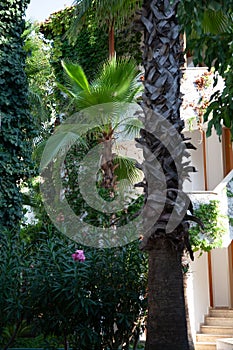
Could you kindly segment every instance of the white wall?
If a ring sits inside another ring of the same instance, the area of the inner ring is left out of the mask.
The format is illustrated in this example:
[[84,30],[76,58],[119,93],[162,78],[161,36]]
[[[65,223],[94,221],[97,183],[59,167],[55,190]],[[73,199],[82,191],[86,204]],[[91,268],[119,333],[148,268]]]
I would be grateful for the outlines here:
[[211,137],[207,138],[207,170],[208,168],[207,174],[208,190],[212,190],[221,182],[224,177],[223,168],[222,146],[222,144],[219,140],[219,138],[214,130],[213,129]]
[[218,248],[211,251],[212,261],[212,272],[213,288],[213,292],[214,306],[229,306],[230,304],[229,278],[229,270],[228,249],[226,248]]
[[195,257],[194,261],[190,265],[190,271],[188,281],[188,298],[191,327],[193,333],[193,337],[195,340],[195,333],[199,331],[200,327],[200,323],[204,323],[204,315],[208,313],[209,301],[209,295],[208,262],[208,258],[207,253],[203,253],[199,258],[199,253],[195,253]]
[[184,183],[184,191],[188,192],[193,191],[204,190],[204,181],[203,160],[203,149],[202,136],[200,131],[198,130],[194,130],[192,131],[188,131],[184,132],[185,137],[191,138],[191,143],[198,149],[194,150],[189,150],[190,155],[191,153],[191,158],[188,160],[191,160],[191,165],[194,166],[197,172],[193,173],[190,173],[190,178],[191,182],[190,183],[187,179]]
[[[206,139],[206,158],[207,180],[207,190],[212,191],[222,180],[224,176],[223,171],[222,145],[219,141],[218,137],[215,131],[213,131],[211,136]],[[202,133],[198,130],[191,131],[185,131],[184,133],[186,137],[191,137],[191,143],[198,149],[189,151],[191,155],[191,165],[195,167],[198,172],[191,174],[191,182],[185,181],[184,185],[184,189],[186,192],[195,191],[201,191],[205,190],[204,175],[204,169],[203,144]]]

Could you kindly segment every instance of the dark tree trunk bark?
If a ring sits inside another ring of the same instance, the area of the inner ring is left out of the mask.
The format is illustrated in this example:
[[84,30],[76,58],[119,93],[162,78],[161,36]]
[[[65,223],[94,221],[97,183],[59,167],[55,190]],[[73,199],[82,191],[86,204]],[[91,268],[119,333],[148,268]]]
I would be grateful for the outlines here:
[[191,327],[189,312],[188,299],[187,289],[188,279],[188,272],[184,272],[186,273],[183,273],[183,278],[184,290],[185,308],[186,312],[186,316],[187,330],[188,336],[189,350],[195,350],[194,344]]
[[157,239],[149,253],[148,297],[149,310],[148,310],[147,333],[147,337],[145,350],[188,350],[188,343],[187,338],[183,335],[187,334],[184,304],[183,283],[181,264],[181,260],[182,254],[168,241]]
[[[181,68],[184,59],[179,39],[179,28],[176,16],[178,0],[171,5],[169,0],[144,0],[142,10],[141,20],[144,30],[143,65],[145,70],[144,81],[144,90],[142,106],[144,113],[143,119],[144,127],[141,131],[141,138],[137,140],[143,149],[144,160],[142,167],[145,175],[144,188],[146,197],[144,221],[147,226],[147,230],[142,241],[142,249],[148,251],[149,257],[148,296],[148,312],[146,350],[189,350],[186,319],[182,268],[181,259],[185,248],[189,251],[191,258],[193,257],[189,241],[189,227],[188,220],[192,217],[187,215],[187,203],[189,203],[189,210],[192,211],[192,207],[183,192],[183,182],[189,173],[194,170],[184,159],[190,156],[185,148],[194,148],[190,143],[184,144],[185,139],[182,133],[185,124],[180,118],[180,107],[181,103],[180,88]],[[152,226],[148,224],[156,214],[157,218]],[[163,210],[159,210],[162,205]]]

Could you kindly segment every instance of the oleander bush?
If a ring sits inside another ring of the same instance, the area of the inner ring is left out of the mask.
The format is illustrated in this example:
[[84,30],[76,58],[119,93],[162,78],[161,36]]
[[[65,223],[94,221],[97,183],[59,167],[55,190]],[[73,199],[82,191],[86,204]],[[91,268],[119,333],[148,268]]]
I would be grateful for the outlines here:
[[[5,348],[10,339],[12,348],[17,342],[17,333],[22,327],[30,324],[29,333],[34,337],[43,334],[45,340],[54,336],[62,341],[65,347],[68,342],[71,347],[79,350],[104,349],[129,349],[130,343],[137,343],[139,335],[143,328],[146,309],[146,271],[147,267],[146,258],[138,248],[138,240],[127,246],[109,249],[97,249],[80,246],[57,232],[51,225],[47,232],[40,230],[37,234],[37,239],[24,242],[21,237],[16,238],[6,234],[1,236],[0,255],[1,282],[0,286],[0,305],[1,309],[0,318],[0,347]],[[84,251],[85,261],[74,260],[72,256],[78,248]],[[8,337],[3,336],[9,328],[14,324]]]

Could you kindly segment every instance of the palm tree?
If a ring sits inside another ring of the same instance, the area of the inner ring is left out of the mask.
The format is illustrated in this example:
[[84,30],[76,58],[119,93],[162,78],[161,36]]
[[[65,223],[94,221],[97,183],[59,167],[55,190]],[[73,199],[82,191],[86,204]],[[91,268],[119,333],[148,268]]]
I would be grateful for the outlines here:
[[[147,333],[146,350],[153,350],[188,349],[187,329],[185,315],[185,309],[181,263],[183,252],[186,248],[193,258],[189,242],[188,231],[189,226],[187,220],[191,218],[186,212],[187,208],[185,196],[182,192],[182,183],[184,178],[193,168],[182,162],[184,157],[188,156],[184,146],[185,141],[182,135],[183,123],[180,119],[179,112],[181,101],[179,90],[180,84],[180,68],[182,64],[182,57],[179,41],[179,28],[177,24],[176,16],[178,1],[173,1],[173,6],[169,0],[144,0],[141,18],[144,30],[144,42],[143,63],[145,70],[145,79],[144,83],[145,91],[142,105],[145,112],[144,127],[141,131],[141,138],[137,140],[143,147],[145,161],[142,167],[146,178],[142,184],[145,190],[148,215],[156,213],[157,205],[155,198],[159,198],[158,189],[164,189],[164,178],[166,184],[166,200],[164,208],[149,234],[145,235],[142,244],[143,249],[148,251],[149,257],[149,287],[148,297],[149,301],[148,328]],[[171,232],[168,228],[174,210],[180,216],[180,220]],[[151,154],[155,154],[165,178],[160,177],[157,163],[151,161]],[[97,9],[103,13],[106,5],[106,1],[95,3]],[[207,22],[208,29],[208,19],[214,16],[214,11],[209,15],[205,11],[203,24]],[[180,145],[173,140],[180,134]],[[175,203],[180,198],[184,200],[180,202],[180,209]],[[219,23],[219,29],[223,24],[222,18]],[[192,144],[186,143],[186,147],[191,148]],[[156,189],[152,186],[154,181],[157,185]],[[164,198],[164,192],[161,192],[160,198]],[[83,1],[82,3],[92,3]],[[96,13],[96,17],[101,12]]]
[[[141,20],[144,30],[144,39],[143,62],[145,73],[143,101],[142,105],[144,112],[144,127],[141,131],[141,138],[137,140],[142,146],[145,160],[142,166],[145,176],[144,185],[146,196],[146,203],[148,214],[145,220],[158,210],[157,200],[166,196],[164,207],[157,220],[142,240],[142,249],[148,251],[149,259],[148,288],[148,302],[149,308],[148,312],[146,350],[170,350],[174,349],[185,350],[189,349],[186,320],[182,270],[181,263],[182,256],[185,249],[189,251],[192,259],[193,256],[189,241],[189,225],[187,221],[191,217],[187,215],[188,206],[182,188],[183,179],[194,169],[182,161],[188,156],[182,134],[183,122],[180,118],[179,110],[181,105],[180,88],[180,68],[183,63],[183,56],[179,40],[179,28],[176,17],[178,1],[174,1],[172,6],[168,0],[144,0],[142,10]],[[159,166],[163,169],[164,179],[160,174]],[[156,156],[157,164],[153,158],[152,153]],[[174,211],[177,216],[174,223]],[[175,201],[181,202],[178,206]],[[186,145],[191,148],[191,143]],[[172,223],[172,229],[168,227]],[[188,209],[192,209],[190,204]]]
[[[157,204],[151,199],[156,198],[157,188],[165,189],[162,176],[161,183],[157,183],[159,177],[156,173],[156,164],[151,163],[151,153],[155,152],[165,175],[167,196],[165,206],[149,237],[145,236],[142,244],[143,250],[148,250],[149,256],[149,301],[149,308],[146,350],[161,349],[174,349],[175,343],[178,350],[188,349],[188,345],[181,261],[184,249],[188,249],[192,257],[188,236],[188,217],[183,213],[184,218],[175,229],[167,235],[166,226],[171,216],[172,211],[176,206],[175,202],[182,189],[182,179],[176,168],[177,161],[182,169],[182,177],[187,176],[188,171],[193,169],[182,164],[182,157],[187,155],[184,148],[179,144],[175,161],[167,149],[160,140],[160,136],[171,141],[171,135],[181,134],[183,124],[179,116],[179,111],[181,100],[179,96],[180,76],[180,66],[182,62],[181,49],[179,43],[179,29],[175,19],[177,3],[171,7],[169,1],[143,1],[142,20],[144,28],[144,47],[143,62],[145,70],[145,91],[142,105],[145,111],[145,116],[144,120],[145,128],[141,130],[141,138],[137,141],[143,146],[145,161],[142,167],[145,175],[145,180],[142,184],[145,190],[147,211],[156,212]],[[105,1],[89,3],[95,4],[98,16],[105,11]],[[157,113],[168,121],[160,123],[156,119]],[[155,191],[149,186],[154,181],[157,185]],[[158,130],[155,137],[152,132],[156,126]],[[177,143],[171,143],[170,148],[177,147]],[[160,197],[164,199],[164,191]],[[180,203],[185,208],[185,203]],[[82,0],[82,4],[88,3]],[[181,135],[180,140],[184,142]]]
[[[59,85],[60,89],[70,97],[71,101],[70,108],[75,112],[82,111],[94,106],[105,104],[112,104],[113,109],[110,109],[110,114],[102,117],[95,132],[98,142],[103,144],[101,167],[103,175],[102,186],[110,191],[115,190],[117,182],[121,173],[128,174],[127,178],[133,182],[139,177],[139,170],[132,166],[136,162],[126,157],[120,157],[113,154],[113,147],[115,134],[121,126],[121,133],[132,134],[138,133],[142,124],[136,117],[131,116],[126,119],[121,117],[117,111],[114,111],[114,106],[119,106],[120,103],[125,104],[135,101],[142,87],[141,83],[138,82],[138,77],[139,71],[134,61],[129,59],[121,59],[117,60],[114,58],[105,63],[97,75],[96,79],[90,84],[82,68],[79,64],[68,63],[63,61],[62,65],[68,78],[67,86]],[[91,128],[91,119],[88,126]],[[116,168],[118,175],[116,177]]]
[[100,0],[75,0],[76,6],[76,16],[74,17],[74,21],[71,27],[72,38],[77,32],[84,22],[87,22],[88,15],[92,10],[91,20],[96,19],[99,26],[104,26],[108,28],[109,46],[109,56],[110,58],[114,57],[115,53],[114,34],[114,30],[124,25],[130,17],[134,14],[136,9],[140,7],[142,1],[138,0]]

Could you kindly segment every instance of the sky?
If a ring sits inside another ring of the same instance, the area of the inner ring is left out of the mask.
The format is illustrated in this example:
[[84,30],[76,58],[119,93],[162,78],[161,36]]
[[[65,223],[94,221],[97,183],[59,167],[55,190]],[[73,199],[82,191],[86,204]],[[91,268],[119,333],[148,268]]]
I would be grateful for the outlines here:
[[74,0],[31,0],[31,1],[26,12],[26,19],[36,20],[40,22],[43,21],[48,18],[51,13],[64,9],[66,6],[70,6],[72,5]]

